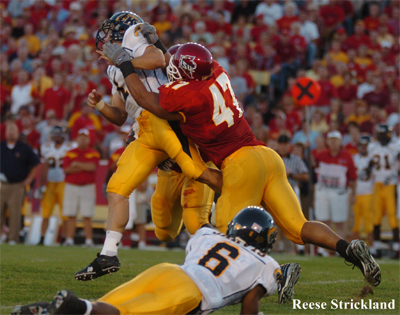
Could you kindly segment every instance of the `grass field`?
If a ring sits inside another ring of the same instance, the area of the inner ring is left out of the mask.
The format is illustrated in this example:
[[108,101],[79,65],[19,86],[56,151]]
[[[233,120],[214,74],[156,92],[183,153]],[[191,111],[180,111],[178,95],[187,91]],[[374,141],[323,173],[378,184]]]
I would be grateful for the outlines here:
[[[87,265],[95,256],[98,249],[91,249],[75,247],[48,247],[16,246],[0,245],[1,258],[0,269],[0,314],[9,314],[15,305],[25,304],[41,300],[49,302],[58,290],[66,288],[74,291],[81,297],[94,300],[100,297],[111,289],[129,280],[142,271],[154,265],[162,262],[181,263],[184,258],[184,252],[166,251],[154,251],[120,250],[119,254],[122,264],[122,268],[118,273],[102,277],[92,282],[79,282],[73,279],[74,273]],[[370,291],[359,270],[346,266],[341,258],[302,257],[283,255],[273,255],[279,263],[294,262],[301,264],[303,271],[299,281],[295,288],[295,298],[305,302],[327,302],[328,310],[293,310],[292,304],[282,305],[278,304],[276,295],[262,300],[261,311],[266,314],[400,314],[400,266],[398,261],[386,260],[379,261],[382,271],[382,284]],[[395,310],[330,310],[330,302],[333,298],[345,302],[362,300],[361,299],[381,302],[395,300]],[[234,305],[219,311],[214,314],[239,314],[240,305]]]

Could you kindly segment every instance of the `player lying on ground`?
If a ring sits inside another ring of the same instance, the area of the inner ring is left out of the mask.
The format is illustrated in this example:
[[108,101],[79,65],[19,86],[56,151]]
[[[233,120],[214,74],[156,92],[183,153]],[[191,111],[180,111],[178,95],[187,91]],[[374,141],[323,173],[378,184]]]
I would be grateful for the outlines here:
[[298,244],[311,243],[337,252],[344,258],[358,267],[369,283],[376,286],[380,283],[381,276],[380,267],[372,257],[366,244],[361,240],[353,240],[350,244],[334,232],[325,224],[315,221],[307,221],[302,213],[300,205],[287,179],[285,168],[282,160],[276,152],[266,147],[264,143],[256,139],[247,122],[231,87],[230,80],[226,72],[212,57],[211,53],[204,46],[194,43],[188,43],[181,46],[170,60],[167,72],[170,82],[160,87],[159,94],[148,92],[136,74],[133,66],[125,51],[117,45],[109,42],[105,46],[103,52],[122,72],[131,95],[135,98],[139,105],[161,118],[179,121],[184,134],[196,143],[204,159],[211,161],[223,171],[223,184],[222,193],[216,205],[216,214],[217,228],[221,230],[235,215],[239,210],[248,204],[262,204],[272,216],[287,238]]
[[[116,253],[129,217],[128,200],[130,195],[149,175],[159,165],[156,189],[151,201],[152,217],[155,227],[155,234],[161,241],[172,241],[179,233],[183,222],[190,233],[194,234],[199,227],[207,223],[212,204],[214,193],[210,188],[200,182],[205,178],[207,184],[213,185],[213,178],[221,178],[219,171],[208,169],[194,147],[190,145],[188,139],[183,135],[177,122],[168,122],[157,117],[138,106],[135,100],[129,93],[122,74],[118,68],[112,65],[107,68],[107,74],[113,86],[113,97],[111,106],[104,102],[100,94],[93,90],[88,97],[88,104],[96,109],[109,121],[118,125],[124,124],[128,115],[136,119],[133,128],[137,139],[129,144],[119,159],[116,171],[111,178],[107,186],[107,194],[109,207],[106,238],[100,255],[87,266],[75,274],[75,278],[83,281],[92,280],[105,274],[118,271],[121,265]],[[147,25],[137,14],[125,11],[116,13],[103,23],[96,36],[96,46],[100,55],[103,44],[108,41],[118,42],[127,52],[138,72],[140,78],[151,92],[157,92],[161,85],[168,82],[167,77],[160,68],[165,67],[165,59],[170,57],[164,48],[165,54],[147,41],[141,29]]]
[[276,237],[276,228],[270,214],[260,207],[249,206],[239,212],[228,226],[227,232],[223,235],[207,225],[200,228],[187,244],[185,261],[182,266],[166,263],[157,265],[140,274],[132,280],[120,286],[93,303],[79,299],[71,291],[63,290],[58,293],[51,304],[43,302],[17,307],[11,315],[34,314],[29,308],[41,314],[186,314],[207,314],[230,304],[242,303],[241,314],[258,314],[261,298],[278,292],[278,299],[280,303],[291,301],[294,293],[293,288],[300,276],[301,266],[292,262],[281,266],[267,254],[271,250]]

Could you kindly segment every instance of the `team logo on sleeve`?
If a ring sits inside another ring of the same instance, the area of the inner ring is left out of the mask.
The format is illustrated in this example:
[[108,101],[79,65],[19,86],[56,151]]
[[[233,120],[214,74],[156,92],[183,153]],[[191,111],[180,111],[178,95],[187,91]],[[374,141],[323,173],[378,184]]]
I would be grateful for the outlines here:
[[180,56],[179,64],[179,68],[182,69],[189,78],[193,79],[193,74],[197,66],[196,62],[193,60],[195,60],[195,56],[183,55]]

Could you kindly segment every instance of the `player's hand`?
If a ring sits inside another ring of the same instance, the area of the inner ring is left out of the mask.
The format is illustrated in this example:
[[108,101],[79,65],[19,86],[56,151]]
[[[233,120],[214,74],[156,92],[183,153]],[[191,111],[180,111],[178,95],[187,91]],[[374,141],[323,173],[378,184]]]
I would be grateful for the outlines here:
[[104,60],[110,65],[114,65],[107,56],[104,55],[103,51],[99,50],[96,50],[96,53],[100,55],[99,59],[97,60]]
[[98,93],[94,88],[88,96],[87,103],[90,107],[95,108],[96,104],[102,100],[102,94]]
[[131,59],[131,58],[127,52],[121,47],[116,43],[107,42],[103,47],[103,54],[109,59],[111,63],[115,64],[118,67],[124,62],[132,60]]
[[146,22],[142,24],[140,29],[142,34],[150,45],[156,43],[159,38],[156,32],[156,28],[152,25],[150,25],[150,24]]

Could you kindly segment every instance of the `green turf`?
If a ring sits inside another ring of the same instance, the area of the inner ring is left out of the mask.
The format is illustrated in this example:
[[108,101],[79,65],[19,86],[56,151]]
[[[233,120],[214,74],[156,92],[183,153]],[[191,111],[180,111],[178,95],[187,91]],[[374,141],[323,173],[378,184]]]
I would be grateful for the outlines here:
[[[91,282],[79,282],[73,279],[74,273],[88,264],[95,256],[98,249],[90,249],[75,247],[48,247],[16,246],[0,245],[1,258],[0,269],[0,314],[9,314],[15,305],[25,304],[41,300],[50,301],[57,290],[65,288],[73,290],[81,297],[94,300],[113,288],[123,283],[149,267],[162,262],[181,263],[184,258],[184,252],[164,251],[152,251],[120,250],[119,254],[122,264],[122,269],[116,274],[108,275]],[[303,302],[328,302],[328,310],[293,310],[292,304],[284,305],[278,305],[276,295],[262,300],[261,311],[265,314],[369,314],[400,314],[399,296],[400,292],[400,273],[398,261],[384,260],[379,261],[382,269],[382,284],[373,290],[373,294],[367,294],[363,299],[381,302],[396,299],[395,310],[329,310],[330,300],[337,299],[346,302],[352,300],[357,301],[361,299],[363,288],[367,287],[359,270],[346,266],[341,258],[302,257],[283,255],[273,255],[279,263],[296,262],[301,264],[303,271],[295,290],[295,297]],[[239,305],[234,305],[219,311],[215,314],[238,314],[240,309]]]

